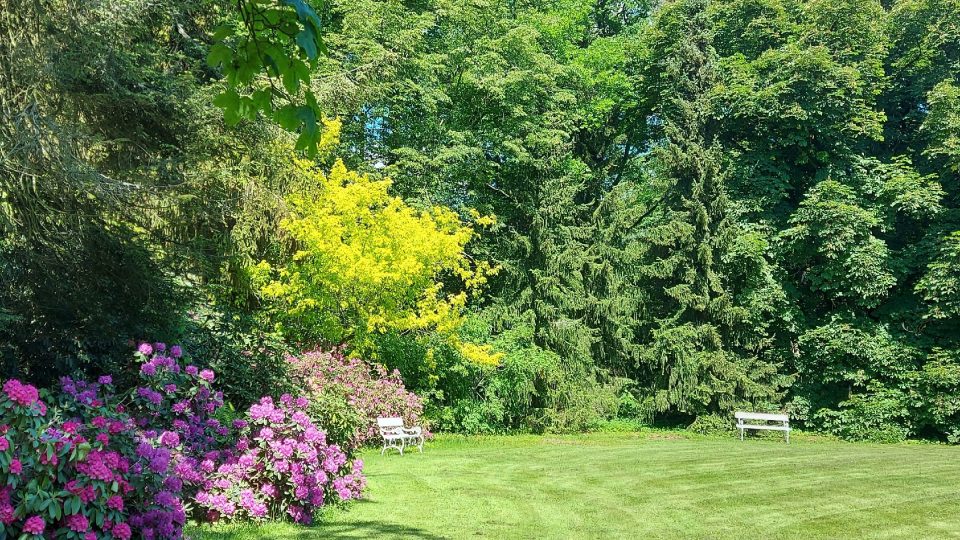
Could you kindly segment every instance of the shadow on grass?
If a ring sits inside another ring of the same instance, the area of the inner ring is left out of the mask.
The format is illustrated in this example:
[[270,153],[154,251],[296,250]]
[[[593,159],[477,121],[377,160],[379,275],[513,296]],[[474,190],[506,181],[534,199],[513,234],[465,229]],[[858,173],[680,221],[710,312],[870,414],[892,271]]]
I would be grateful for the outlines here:
[[238,538],[268,538],[274,540],[340,539],[374,538],[391,540],[398,539],[447,540],[449,537],[439,536],[417,528],[388,522],[366,521],[353,521],[349,523],[328,523],[307,527],[301,527],[280,531],[262,531],[251,536],[245,535],[239,536],[236,531],[209,529],[202,531],[202,540],[234,540]]
[[305,531],[297,538],[356,538],[360,537],[365,538],[393,539],[410,538],[425,540],[444,540],[449,537],[438,536],[418,528],[401,525],[394,523],[386,523],[371,521],[356,521],[348,523],[340,524],[336,523],[326,524],[315,527],[313,531],[317,536],[312,536]]

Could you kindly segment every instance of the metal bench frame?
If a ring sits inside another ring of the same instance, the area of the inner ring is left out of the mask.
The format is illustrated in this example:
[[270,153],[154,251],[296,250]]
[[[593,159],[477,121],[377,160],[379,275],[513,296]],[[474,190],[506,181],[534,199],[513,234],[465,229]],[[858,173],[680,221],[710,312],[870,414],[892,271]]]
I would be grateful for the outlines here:
[[381,452],[381,456],[390,448],[397,449],[402,456],[406,446],[416,446],[422,454],[423,450],[424,439],[422,427],[417,426],[409,428],[404,426],[403,418],[397,417],[389,417],[387,418],[378,418],[377,421],[380,434],[383,440],[383,446]]

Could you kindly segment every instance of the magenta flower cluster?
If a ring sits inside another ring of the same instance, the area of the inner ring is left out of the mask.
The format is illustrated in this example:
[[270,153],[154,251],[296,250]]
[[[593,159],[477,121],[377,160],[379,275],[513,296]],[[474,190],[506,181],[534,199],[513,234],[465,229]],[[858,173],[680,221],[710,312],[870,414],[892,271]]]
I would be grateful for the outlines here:
[[22,383],[15,379],[9,379],[3,386],[3,390],[9,400],[23,407],[31,407],[39,402],[39,393],[35,387]]
[[142,343],[137,347],[142,384],[126,394],[115,395],[111,375],[100,376],[95,382],[63,378],[50,415],[38,389],[16,380],[5,381],[0,399],[0,537],[36,537],[128,540],[135,537],[150,540],[182,538],[187,506],[201,519],[290,519],[309,523],[315,510],[325,504],[359,498],[365,484],[361,461],[350,461],[341,447],[329,443],[326,435],[309,416],[310,404],[307,398],[284,395],[277,403],[267,396],[248,410],[245,418],[223,426],[217,417],[225,403],[222,394],[214,389],[215,372],[186,363],[181,348],[158,343]]
[[408,425],[421,425],[423,403],[419,397],[406,389],[398,371],[389,372],[381,365],[368,363],[360,359],[344,355],[341,347],[330,351],[317,350],[286,358],[293,380],[302,381],[308,394],[316,401],[323,401],[322,396],[330,395],[345,399],[351,408],[358,412],[362,420],[354,429],[349,445],[355,448],[379,439],[376,418],[396,416],[402,417]]
[[287,515],[297,522],[310,523],[314,510],[331,501],[344,501],[359,498],[365,484],[361,460],[349,462],[346,453],[337,445],[328,444],[325,433],[319,429],[303,411],[310,405],[306,398],[283,395],[277,404],[269,396],[250,407],[232,458],[219,466],[212,475],[209,487],[196,495],[196,502],[208,510],[210,519],[280,519]]
[[[0,473],[0,524],[0,537],[24,535],[92,539],[179,538],[186,518],[176,485],[170,485],[170,468],[150,462],[155,448],[142,434],[112,391],[111,377],[101,377],[95,384],[63,378],[55,413],[48,416],[36,388],[13,380],[6,381],[0,401],[0,462],[9,464]],[[139,445],[151,451],[138,451]]]

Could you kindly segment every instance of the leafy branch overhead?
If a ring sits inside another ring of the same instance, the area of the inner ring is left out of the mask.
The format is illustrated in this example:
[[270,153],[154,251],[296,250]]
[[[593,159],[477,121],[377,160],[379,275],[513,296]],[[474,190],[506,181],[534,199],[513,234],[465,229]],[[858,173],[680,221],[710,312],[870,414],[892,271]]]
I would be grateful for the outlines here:
[[285,129],[299,134],[295,147],[312,155],[316,154],[320,131],[321,109],[310,87],[311,74],[325,48],[321,35],[322,22],[314,8],[304,0],[237,0],[236,7],[237,18],[220,25],[213,34],[214,42],[206,58],[211,67],[221,67],[227,88],[215,98],[214,103],[223,110],[227,125],[235,125],[243,119],[254,120],[260,112]]

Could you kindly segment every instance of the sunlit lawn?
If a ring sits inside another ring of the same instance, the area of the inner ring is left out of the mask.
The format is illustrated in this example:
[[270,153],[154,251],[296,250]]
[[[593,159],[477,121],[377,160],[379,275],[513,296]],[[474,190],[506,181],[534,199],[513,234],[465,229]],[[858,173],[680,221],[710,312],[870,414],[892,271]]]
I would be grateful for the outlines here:
[[190,534],[199,539],[418,538],[858,538],[960,538],[960,448],[934,445],[886,445],[845,443],[795,436],[789,446],[772,439],[699,438],[663,433],[536,437],[446,438],[427,445],[424,454],[392,455],[365,454],[369,483],[368,498],[343,510],[328,511],[322,524],[312,527],[274,525],[191,529]]

